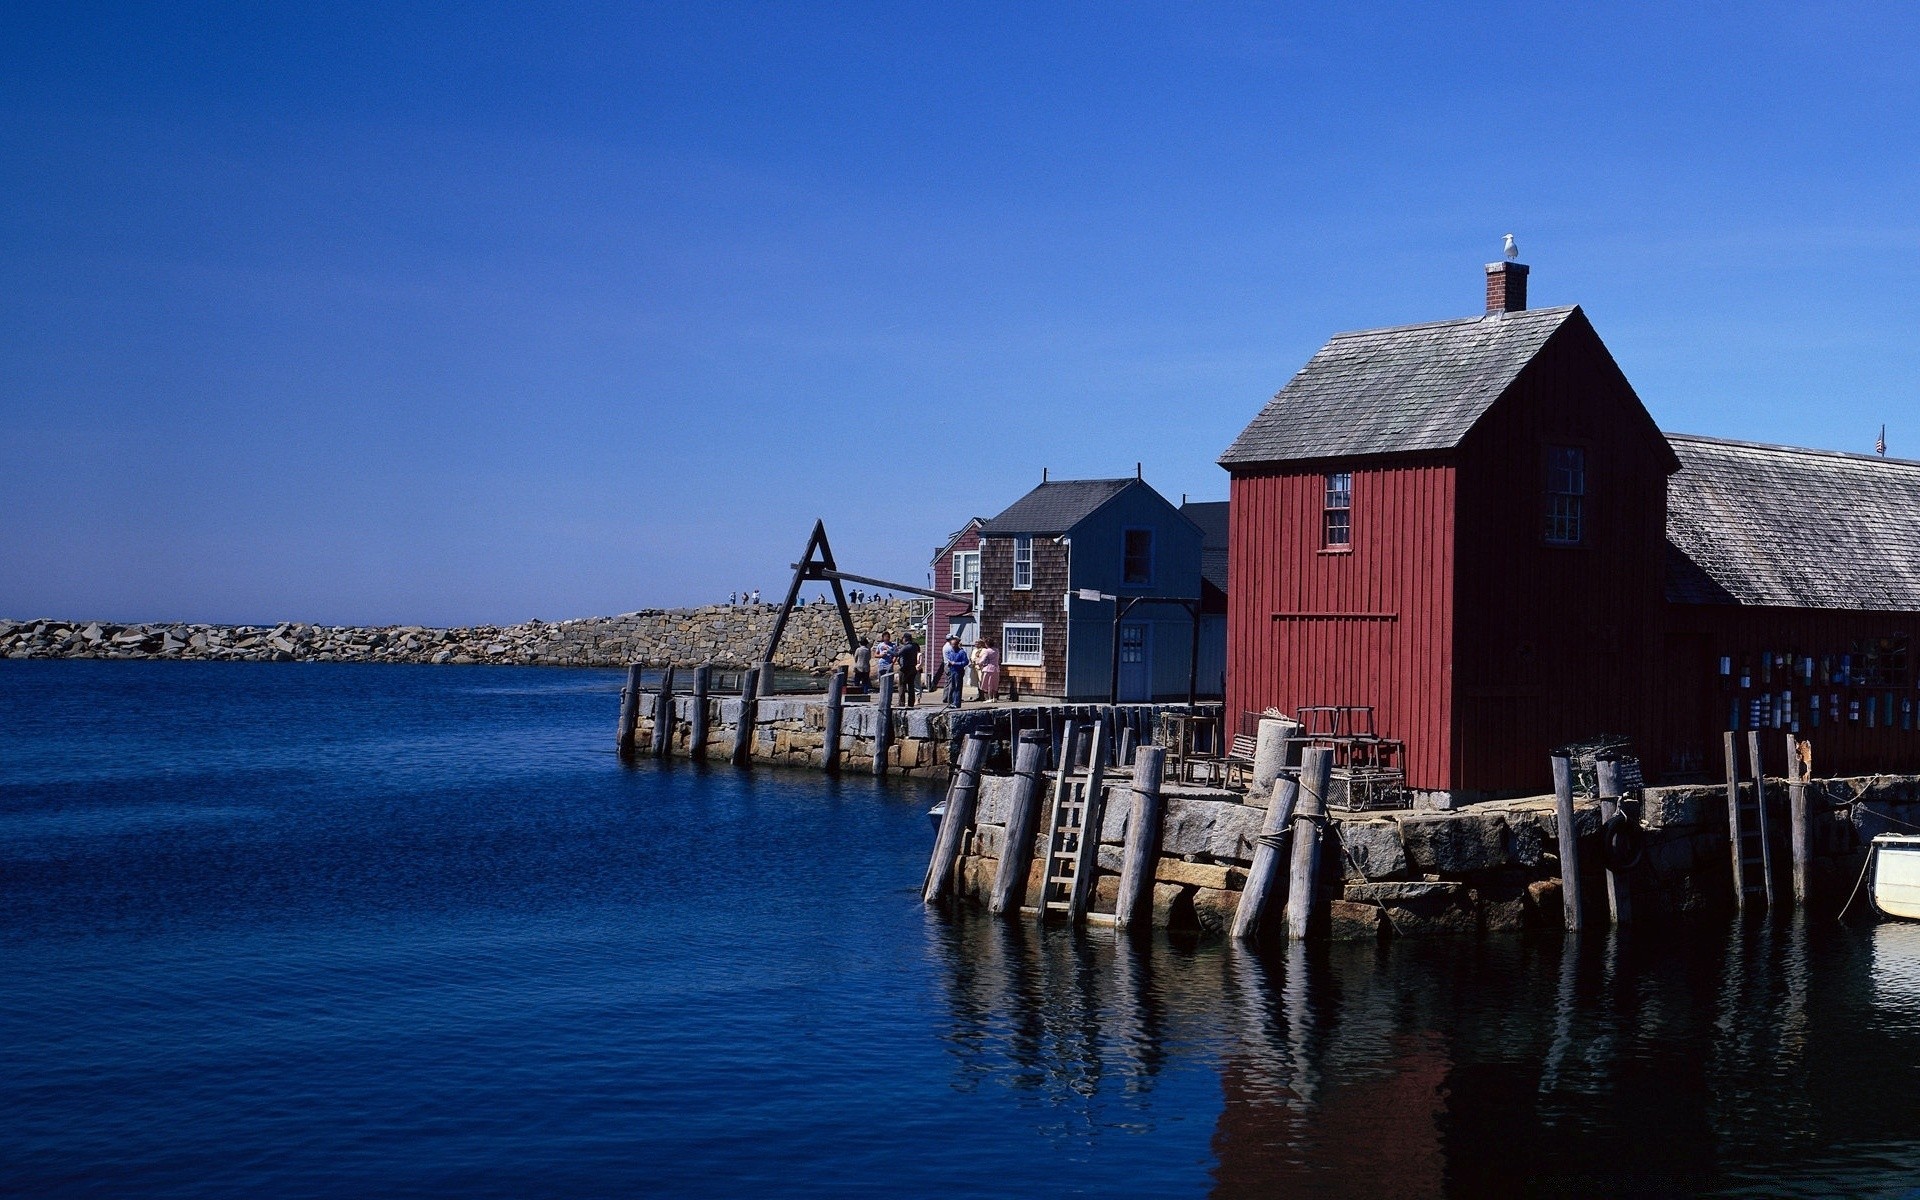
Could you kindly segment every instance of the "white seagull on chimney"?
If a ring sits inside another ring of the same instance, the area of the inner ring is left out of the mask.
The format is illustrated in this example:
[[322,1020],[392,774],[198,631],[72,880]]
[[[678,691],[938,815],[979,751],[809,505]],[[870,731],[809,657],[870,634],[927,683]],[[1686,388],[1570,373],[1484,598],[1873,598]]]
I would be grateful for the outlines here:
[[1518,248],[1513,233],[1506,233],[1504,237],[1504,256],[1507,261],[1516,261],[1518,254]]

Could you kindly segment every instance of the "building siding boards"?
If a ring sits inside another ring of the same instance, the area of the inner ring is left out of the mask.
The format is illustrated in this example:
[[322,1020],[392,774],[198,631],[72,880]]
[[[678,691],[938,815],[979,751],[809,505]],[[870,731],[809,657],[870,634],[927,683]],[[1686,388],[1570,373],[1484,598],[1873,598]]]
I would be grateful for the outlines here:
[[934,600],[932,625],[927,632],[928,640],[935,644],[943,643],[953,618],[963,616],[971,611],[973,600],[972,593],[958,593],[951,591],[953,578],[952,560],[955,553],[977,550],[980,544],[979,523],[975,518],[933,559],[930,587],[944,594]]
[[[1452,575],[1453,468],[1437,458],[1389,460],[1347,460],[1291,464],[1283,471],[1236,474],[1232,482],[1229,541],[1233,572],[1228,618],[1227,692],[1229,713],[1259,712],[1270,705],[1288,713],[1312,704],[1373,704],[1379,733],[1406,741],[1410,787],[1444,789],[1450,777]],[[1325,554],[1321,546],[1325,472],[1333,468],[1353,472],[1352,550]]]

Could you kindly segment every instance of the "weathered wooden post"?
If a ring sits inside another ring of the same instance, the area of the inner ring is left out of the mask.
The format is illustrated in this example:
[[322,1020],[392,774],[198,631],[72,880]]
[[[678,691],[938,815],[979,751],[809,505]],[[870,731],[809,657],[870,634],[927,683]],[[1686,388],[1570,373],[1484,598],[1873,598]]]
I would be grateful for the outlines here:
[[760,663],[757,671],[758,689],[757,696],[772,698],[775,694],[775,672],[774,663],[770,658]]
[[837,774],[840,766],[840,743],[846,674],[846,667],[837,667],[830,675],[827,688],[823,735],[823,771],[830,774]]
[[1621,796],[1619,763],[1610,759],[1596,761],[1596,777],[1599,796],[1603,844],[1603,860],[1606,864],[1606,884],[1611,921],[1616,926],[1631,923],[1631,907],[1629,879],[1624,871],[1617,871],[1609,859],[1611,851],[1605,844],[1611,822],[1621,810]]
[[1077,767],[1080,738],[1080,729],[1072,720],[1064,720],[1060,731],[1058,745],[1057,771],[1062,775],[1072,773]]
[[642,664],[636,662],[629,665],[626,684],[621,694],[619,726],[616,742],[617,753],[623,758],[632,756],[636,748],[637,724],[641,707],[641,682],[643,670]]
[[1567,931],[1579,932],[1583,925],[1581,887],[1578,857],[1578,833],[1573,802],[1571,764],[1567,755],[1554,755],[1551,760],[1555,791],[1558,850],[1561,868],[1563,913]]
[[656,758],[670,757],[672,738],[675,723],[673,695],[674,669],[670,662],[663,673],[661,685],[654,703],[654,725],[651,742],[651,755]]
[[708,710],[711,668],[710,663],[704,663],[695,668],[690,719],[689,758],[698,761],[704,761],[707,754],[706,743],[709,730],[709,714]]
[[1047,748],[1045,734],[1039,731],[1028,731],[1018,739],[1014,767],[1014,781],[1010,798],[1003,850],[990,896],[989,910],[995,914],[1018,913],[1023,890],[1028,881],[1042,793],[1041,777],[1044,770]]
[[1729,837],[1733,888],[1738,909],[1744,911],[1747,906],[1744,864],[1744,836],[1740,814],[1737,740],[1734,731],[1725,731],[1722,736],[1726,783]]
[[1161,790],[1164,749],[1148,746],[1140,751],[1134,763],[1132,792],[1116,910],[1116,926],[1129,930],[1151,915],[1153,887],[1161,844],[1165,805]]
[[1804,907],[1808,901],[1809,887],[1810,831],[1805,775],[1801,755],[1802,744],[1793,733],[1787,733],[1787,772],[1791,821],[1790,844],[1792,859],[1794,897],[1797,905]]
[[972,824],[977,800],[979,781],[988,746],[988,739],[980,734],[972,734],[966,739],[947,797],[946,808],[923,889],[923,903],[931,905],[941,899],[947,892],[965,833]]
[[1754,785],[1757,831],[1760,835],[1761,856],[1766,904],[1770,913],[1775,909],[1774,880],[1771,862],[1771,835],[1768,826],[1767,796],[1759,735],[1758,730],[1749,730],[1747,738],[1750,768]]
[[1280,846],[1288,836],[1299,791],[1298,779],[1289,775],[1276,778],[1277,793],[1271,798],[1245,886],[1236,909],[1232,937],[1237,940],[1252,940],[1258,936],[1259,926],[1280,877],[1283,858]]
[[1132,725],[1128,724],[1121,730],[1118,759],[1118,765],[1127,766],[1134,764],[1136,752],[1136,733]]
[[1321,825],[1327,812],[1325,799],[1330,780],[1332,751],[1323,747],[1307,749],[1303,756],[1298,799],[1292,825],[1292,856],[1286,912],[1290,939],[1301,940],[1307,939],[1318,885],[1318,864],[1321,841]]
[[872,770],[874,775],[885,777],[889,767],[888,758],[892,736],[892,713],[893,679],[890,672],[881,676],[878,682],[878,696]]
[[743,673],[740,711],[730,758],[735,766],[749,766],[751,759],[751,748],[756,714],[759,667],[750,667]]

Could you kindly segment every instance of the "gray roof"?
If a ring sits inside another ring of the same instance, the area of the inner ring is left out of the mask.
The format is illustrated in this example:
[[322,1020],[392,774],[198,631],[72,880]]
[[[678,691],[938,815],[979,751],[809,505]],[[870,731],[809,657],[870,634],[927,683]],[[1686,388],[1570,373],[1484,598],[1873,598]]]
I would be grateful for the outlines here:
[[1065,533],[1125,488],[1139,481],[1132,477],[1117,479],[1048,481],[1042,483],[986,523],[981,530],[982,535],[1000,536],[1021,534],[1052,535]]
[[1667,596],[1674,602],[1920,612],[1920,462],[1682,435],[1668,435],[1682,469],[1669,478]]
[[1330,339],[1264,408],[1217,461],[1226,466],[1329,457],[1455,448],[1555,333],[1580,311],[1576,305],[1339,334]]
[[1203,536],[1201,570],[1203,579],[1223,592],[1227,592],[1229,573],[1228,536],[1229,530],[1229,503],[1225,501],[1212,502],[1190,502],[1182,505],[1180,511],[1199,527]]

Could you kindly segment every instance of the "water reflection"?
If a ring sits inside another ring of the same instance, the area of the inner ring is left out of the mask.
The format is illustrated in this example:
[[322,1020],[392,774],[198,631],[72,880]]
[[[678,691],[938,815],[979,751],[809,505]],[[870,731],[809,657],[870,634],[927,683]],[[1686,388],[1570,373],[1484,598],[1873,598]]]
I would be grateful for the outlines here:
[[1372,945],[1186,948],[965,916],[930,923],[952,1013],[950,1039],[962,1087],[992,1079],[1042,1100],[1054,1130],[1151,1129],[1156,1121],[1202,1115],[1156,1096],[1156,1082],[1170,1072],[1205,1068],[1218,1078],[1211,1183],[1213,1195],[1428,1196],[1867,1192],[1901,1183],[1915,1159],[1916,1037],[1920,1030],[1920,925],[1861,929],[1762,914],[1725,924],[1541,939],[1440,940]]

